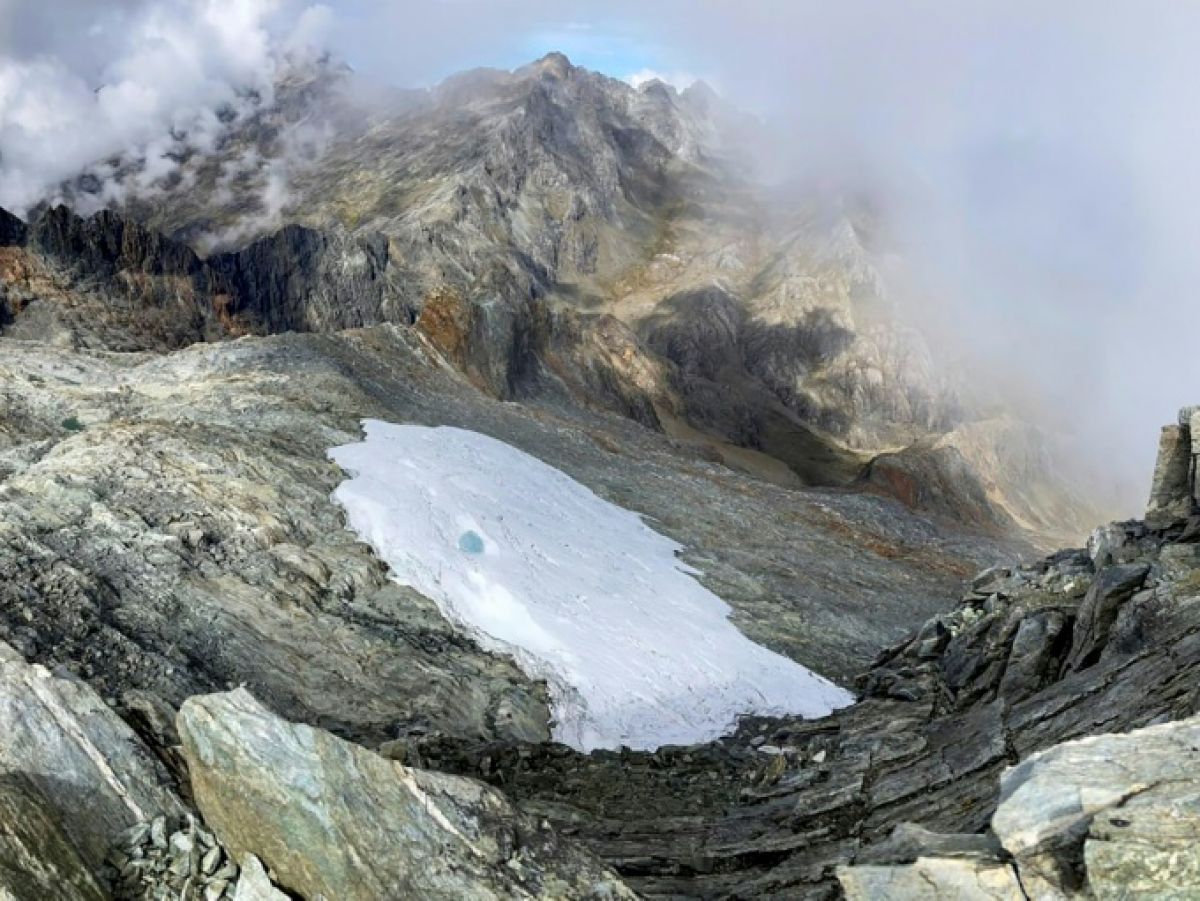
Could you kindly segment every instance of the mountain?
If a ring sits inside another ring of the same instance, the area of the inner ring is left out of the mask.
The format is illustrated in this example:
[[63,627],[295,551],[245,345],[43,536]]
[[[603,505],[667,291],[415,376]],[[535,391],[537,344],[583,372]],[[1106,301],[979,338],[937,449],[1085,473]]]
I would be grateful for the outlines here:
[[1189,407],[1163,432],[1146,519],[1109,523],[1047,557],[1034,550],[1059,533],[1081,534],[1091,503],[1050,431],[968,391],[908,321],[891,285],[886,223],[867,201],[814,190],[772,197],[744,158],[758,128],[705,88],[631,87],[551,56],[511,73],[478,69],[427,91],[368,93],[328,61],[283,71],[272,101],[226,117],[219,141],[181,151],[170,176],[148,184],[146,160],[104,159],[62,189],[62,199],[0,222],[0,896],[39,898],[626,898],[1121,897],[1195,892],[1200,579],[1200,413]]
[[[367,93],[347,71],[326,62],[286,70],[271,105],[232,125],[216,147],[187,156],[169,178],[147,189],[138,178],[136,160],[65,187],[64,195],[83,210],[104,202],[127,222],[165,235],[206,258],[195,313],[170,300],[152,346],[173,346],[226,334],[321,331],[386,322],[417,325],[482,388],[507,399],[557,393],[615,410],[702,446],[731,465],[791,484],[855,486],[880,453],[921,455],[921,490],[892,492],[907,503],[976,528],[1024,529],[1042,546],[1079,533],[1102,515],[1044,430],[1027,430],[1051,464],[1045,472],[1010,470],[1004,442],[983,448],[979,442],[1003,428],[958,429],[1011,414],[966,399],[961,380],[939,363],[888,291],[879,224],[868,205],[814,190],[778,199],[754,178],[749,149],[760,129],[701,84],[680,92],[658,81],[636,88],[551,55],[513,72],[475,69],[425,91]],[[100,317],[62,327],[86,344],[131,349],[150,339],[93,333],[125,305],[118,300]],[[1041,508],[1031,509],[1025,494],[993,488],[1016,479],[1036,482]],[[920,451],[930,440],[950,444],[965,434],[962,460]],[[37,238],[47,227],[34,227],[32,245],[62,258],[69,248]],[[943,488],[966,479],[983,501]],[[868,479],[872,491],[893,491],[889,479]],[[46,208],[33,219],[66,215]]]

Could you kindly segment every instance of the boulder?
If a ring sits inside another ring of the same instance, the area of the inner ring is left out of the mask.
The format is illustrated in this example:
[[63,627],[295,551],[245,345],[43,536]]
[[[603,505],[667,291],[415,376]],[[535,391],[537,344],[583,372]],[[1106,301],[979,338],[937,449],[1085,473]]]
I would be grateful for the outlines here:
[[29,665],[9,647],[0,643],[0,779],[20,782],[29,789],[11,803],[38,807],[48,830],[51,823],[73,846],[81,863],[91,874],[99,874],[110,846],[122,829],[161,814],[178,817],[185,811],[171,788],[164,768],[125,723],[81,680],[53,675],[41,665]]
[[1077,614],[1071,650],[1067,660],[1068,667],[1077,670],[1093,664],[1107,644],[1109,634],[1119,615],[1121,608],[1143,584],[1150,570],[1147,563],[1108,566],[1101,570],[1086,595]]
[[308,898],[323,897],[349,901],[385,898],[633,898],[617,877],[581,848],[562,842],[547,824],[534,822],[515,810],[498,792],[474,780],[408,768],[322,731],[282,720],[263,707],[243,688],[231,692],[194,697],[184,703],[177,719],[197,805],[224,845],[237,855],[254,854],[270,867],[281,887]]
[[1098,898],[1155,897],[1193,897],[1200,892],[1200,716],[1118,735],[1100,735],[1062,744],[1034,755],[1003,773],[1000,802],[991,822],[993,830],[1017,864],[1025,887],[1038,886],[1040,896],[1066,895],[1087,889]]
[[1026,897],[1011,865],[995,861],[941,858],[919,858],[913,864],[894,866],[854,866],[837,868],[837,877],[848,901],[873,901],[884,898],[894,901],[988,901],[1025,901]]

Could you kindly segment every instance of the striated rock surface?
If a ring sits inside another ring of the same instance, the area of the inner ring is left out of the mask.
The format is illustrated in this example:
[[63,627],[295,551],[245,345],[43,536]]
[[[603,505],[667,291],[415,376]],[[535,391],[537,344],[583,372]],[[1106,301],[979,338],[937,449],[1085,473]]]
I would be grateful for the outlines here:
[[[183,808],[162,765],[122,720],[84,682],[69,676],[56,676],[40,665],[30,665],[5,645],[0,645],[0,777],[10,789],[7,802],[20,807],[37,806],[41,811],[41,828],[59,833],[59,842],[48,836],[47,849],[61,848],[63,853],[50,859],[67,860],[66,848],[73,848],[78,857],[66,865],[78,870],[80,864],[92,874],[99,874],[111,842],[122,828],[159,814],[182,815]],[[39,821],[32,816],[25,822],[32,828],[39,828]],[[18,847],[26,842],[18,833],[15,837]]]
[[1200,717],[1117,735],[1102,735],[1070,742],[1034,755],[1006,772],[1002,780],[1001,800],[991,826],[1016,863],[1024,879],[1061,894],[1087,893],[1096,898],[1141,897],[1186,897],[1200,890]]
[[1001,776],[1000,802],[990,822],[991,849],[980,843],[963,855],[964,837],[923,833],[905,840],[903,828],[863,857],[874,858],[882,851],[922,849],[913,863],[841,867],[837,875],[847,897],[1049,899],[1190,898],[1200,893],[1200,717],[1119,734],[1106,734],[1067,742],[1032,755]]
[[48,811],[48,801],[36,786],[24,775],[8,773],[0,777],[0,898],[21,901],[32,898],[47,901],[103,901],[107,894],[76,846],[71,837]]
[[911,864],[896,866],[857,866],[838,869],[838,878],[847,901],[873,901],[886,898],[890,901],[915,901],[922,898],[943,901],[1025,901],[1026,897],[1015,871],[1010,865],[993,861],[972,861],[921,857]]
[[[869,872],[846,876],[859,892],[917,892],[933,878],[943,896],[1020,897],[1037,879],[1058,893],[1069,890],[1076,862],[1065,871],[1052,861],[1025,862],[1015,889],[1012,868],[993,840],[963,836],[985,831],[1006,795],[1000,779],[1008,768],[1047,748],[1088,735],[1139,728],[1200,713],[1200,643],[1195,641],[1200,603],[1200,520],[1158,531],[1136,521],[1109,526],[1103,555],[1068,549],[1036,563],[987,569],[973,580],[959,608],[933,618],[907,641],[883,653],[859,683],[865,697],[856,705],[819,720],[744,721],[736,735],[705,746],[584,756],[556,747],[472,746],[434,735],[404,743],[403,753],[427,766],[480,776],[585,842],[615,867],[635,890],[650,897],[835,897],[838,867],[866,865]],[[1152,812],[1126,844],[1095,845],[1098,887],[1110,871],[1109,896],[1150,877],[1129,871],[1131,849],[1139,847],[1152,866],[1183,879],[1191,858],[1173,850],[1190,836],[1190,788],[1169,778],[1150,797]],[[1095,826],[1104,842],[1119,842],[1121,825]],[[1092,785],[1081,767],[1077,792],[1087,798]],[[1163,854],[1151,847],[1162,835]]]
[[580,848],[560,840],[548,826],[518,814],[496,790],[470,780],[412,769],[310,727],[291,724],[268,712],[241,688],[233,693],[190,698],[179,711],[178,723],[197,804],[224,841],[237,852],[253,854],[265,861],[281,884],[304,897],[370,901],[381,898],[633,898],[614,875]]

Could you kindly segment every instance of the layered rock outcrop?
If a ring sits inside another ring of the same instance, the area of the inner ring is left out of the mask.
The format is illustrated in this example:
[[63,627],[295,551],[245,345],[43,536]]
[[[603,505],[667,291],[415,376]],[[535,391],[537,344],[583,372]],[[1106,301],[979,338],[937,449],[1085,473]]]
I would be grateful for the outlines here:
[[1165,426],[1161,432],[1159,450],[1146,515],[1147,523],[1155,527],[1166,527],[1187,519],[1196,510],[1200,493],[1200,476],[1197,472],[1197,459],[1200,455],[1200,411],[1195,406],[1182,409],[1177,424]]
[[[651,897],[834,897],[836,867],[863,863],[842,880],[848,893],[932,896],[931,880],[944,897],[1017,897],[1024,877],[985,832],[1021,777],[1006,770],[1061,742],[1200,714],[1200,645],[1195,641],[1200,608],[1200,516],[1159,530],[1136,521],[1105,527],[1089,547],[1061,552],[1036,563],[993,568],[976,577],[959,608],[931,619],[914,637],[883,653],[861,681],[862,702],[818,721],[745,722],[736,735],[709,746],[583,757],[561,748],[522,749],[424,738],[405,750],[429,765],[488,778],[521,803],[578,835],[616,868],[636,890]],[[1128,873],[1131,884],[1155,885],[1153,879],[1190,878],[1190,857],[1173,851],[1187,842],[1190,788],[1165,776],[1151,819],[1120,853],[1138,845],[1137,835],[1163,835],[1163,855],[1144,844],[1148,870],[1135,872],[1124,862],[1107,864],[1102,844],[1124,827],[1096,822],[1097,885],[1118,871]],[[1056,893],[1082,891],[1077,855],[1043,878]],[[1078,795],[1106,790],[1080,767],[1074,774]],[[1190,725],[1172,737],[1146,744],[1164,749],[1188,740]],[[1137,757],[1139,737],[1122,752]]]
[[[743,720],[735,734],[702,746],[581,754],[546,741],[545,697],[513,667],[457,636],[425,600],[392,584],[367,551],[346,533],[327,495],[340,476],[324,462],[325,447],[351,439],[363,416],[473,426],[535,451],[604,495],[653,516],[657,527],[688,545],[746,633],[826,672],[847,671],[900,620],[920,620],[920,602],[945,606],[930,588],[958,583],[968,561],[998,554],[999,545],[963,546],[896,502],[838,492],[786,491],[729,472],[620,417],[494,402],[442,367],[419,333],[386,327],[337,336],[293,335],[209,345],[162,357],[68,353],[12,341],[1,365],[10,386],[0,452],[0,630],[25,656],[80,672],[137,728],[135,733],[83,684],[7,656],[0,679],[0,762],[21,777],[0,808],[21,812],[23,827],[0,842],[23,886],[75,885],[83,898],[123,882],[152,891],[192,877],[217,897],[242,890],[223,869],[234,862],[258,876],[249,852],[285,887],[329,892],[322,859],[298,858],[278,830],[307,835],[314,849],[350,808],[358,826],[389,821],[387,811],[432,815],[413,801],[413,785],[451,805],[438,810],[466,837],[423,890],[553,893],[554,877],[585,898],[595,876],[650,897],[833,897],[839,891],[871,893],[937,885],[944,894],[1001,897],[1013,886],[1101,896],[1193,880],[1192,735],[1200,708],[1200,514],[1106,525],[1085,547],[982,572],[959,603],[880,655],[861,680],[862,701],[823,719]],[[1195,481],[1178,479],[1178,444],[1169,442],[1153,494],[1167,505],[1194,504]],[[36,760],[100,787],[94,807],[49,779]],[[428,854],[409,840],[445,829],[437,819],[388,843]],[[1151,731],[1054,748],[1056,744],[1158,724]],[[272,714],[242,693],[214,694],[247,681]],[[188,825],[191,788],[207,822]],[[336,878],[370,880],[351,860]],[[108,816],[146,835],[114,835]]]
[[[1190,897],[1200,890],[1200,717],[1119,734],[1106,734],[1068,742],[1033,755],[1001,775],[1000,802],[990,822],[995,844],[966,844],[967,837],[922,833],[900,858],[918,855],[912,862],[863,864],[838,869],[838,878],[848,900],[884,897],[892,899],[960,898],[968,901],[1089,898],[1101,899]],[[892,845],[907,831],[901,826],[893,836]]]

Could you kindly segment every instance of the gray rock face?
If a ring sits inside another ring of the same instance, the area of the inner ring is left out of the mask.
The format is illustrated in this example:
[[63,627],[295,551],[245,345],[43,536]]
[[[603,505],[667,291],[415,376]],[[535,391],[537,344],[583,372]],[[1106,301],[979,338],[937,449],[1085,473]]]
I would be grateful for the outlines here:
[[293,224],[254,242],[243,249],[211,257],[208,261],[228,286],[228,314],[245,316],[270,333],[286,331],[332,331],[387,321],[409,323],[415,318],[415,308],[403,299],[398,276],[390,262],[388,239],[376,233],[352,237],[339,228],[321,232]]
[[92,874],[99,874],[111,843],[120,829],[159,814],[183,815],[183,809],[163,768],[132,731],[87,685],[77,679],[54,676],[42,666],[28,664],[9,649],[0,659],[0,776],[9,785],[18,784],[28,787],[10,795],[10,803],[25,805],[37,803],[46,829],[56,827],[78,854],[78,862]]
[[1027,898],[1013,868],[1004,863],[934,858],[918,858],[914,863],[900,866],[859,866],[838,868],[838,879],[848,901],[874,901],[885,898],[891,901],[917,901],[922,898],[942,901],[1023,901]]
[[21,774],[0,775],[0,898],[21,901],[25,899],[44,899],[48,901],[101,901],[108,895],[83,859],[71,838],[48,812],[48,802],[38,789]]
[[515,812],[497,791],[466,779],[408,768],[318,730],[276,718],[242,690],[188,699],[177,718],[196,801],[206,819],[231,848],[262,858],[284,886],[306,897],[369,901],[381,898],[633,898],[617,877],[585,852],[561,840],[548,828]]
[[1157,528],[1163,528],[1186,518],[1191,514],[1193,506],[1193,493],[1191,480],[1192,456],[1190,425],[1168,425],[1163,428],[1146,513],[1147,524]]
[[1067,666],[1079,670],[1093,663],[1108,643],[1109,635],[1122,607],[1143,584],[1150,568],[1148,564],[1108,565],[1101,570],[1085,596],[1076,614],[1072,647],[1067,659]]
[[7,211],[0,208],[0,247],[18,246],[24,244],[27,236],[27,229],[25,223]]
[[1103,735],[1070,742],[1036,754],[1004,773],[1000,803],[992,820],[993,829],[1024,875],[1028,869],[1036,881],[1061,895],[1080,891],[1097,898],[1150,897],[1191,897],[1200,889],[1200,719],[1195,718],[1118,735]]

